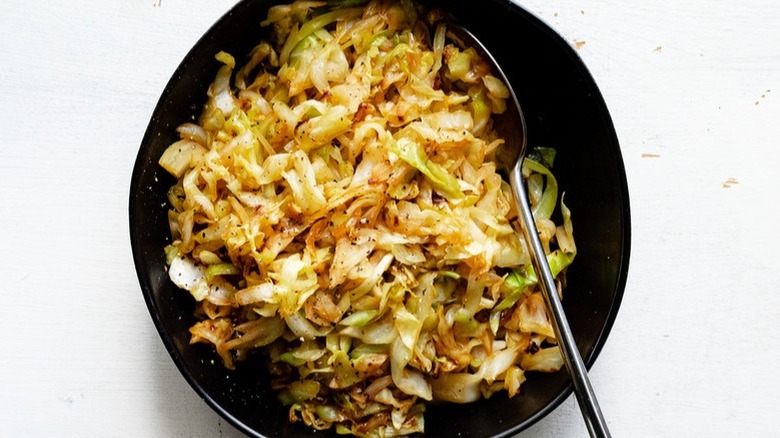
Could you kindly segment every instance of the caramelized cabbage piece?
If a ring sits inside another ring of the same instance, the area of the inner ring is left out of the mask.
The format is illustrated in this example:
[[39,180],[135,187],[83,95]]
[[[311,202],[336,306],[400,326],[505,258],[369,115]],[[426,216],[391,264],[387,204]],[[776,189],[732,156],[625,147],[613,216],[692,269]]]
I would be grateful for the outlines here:
[[[266,355],[281,402],[289,406],[290,419],[313,427],[362,436],[398,436],[424,431],[424,401],[472,402],[500,391],[517,396],[528,371],[556,371],[563,365],[525,244],[518,234],[518,218],[509,187],[498,172],[494,154],[503,142],[493,130],[492,115],[504,112],[509,92],[474,50],[449,37],[442,12],[426,11],[411,1],[334,2],[303,1],[272,7],[263,23],[270,31],[270,40],[259,42],[242,65],[224,51],[214,55],[220,66],[197,123],[183,123],[177,130],[181,139],[167,149],[158,163],[178,180],[169,190],[171,243],[165,250],[172,282],[193,296],[199,321],[191,328],[192,342],[211,343],[228,369],[256,351]],[[560,282],[576,252],[570,211],[562,203],[557,217],[558,187],[551,170],[552,151],[541,149],[540,160],[526,160],[524,175],[548,258]]]

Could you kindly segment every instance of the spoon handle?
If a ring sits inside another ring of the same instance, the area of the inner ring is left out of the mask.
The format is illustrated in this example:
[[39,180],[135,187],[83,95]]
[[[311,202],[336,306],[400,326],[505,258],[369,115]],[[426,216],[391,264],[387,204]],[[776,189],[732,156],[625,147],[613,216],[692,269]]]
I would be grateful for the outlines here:
[[522,167],[523,157],[520,157],[510,173],[510,183],[516,196],[516,200],[524,226],[526,241],[529,247],[533,264],[548,307],[551,311],[552,323],[554,331],[563,355],[564,362],[570,373],[579,405],[587,427],[591,437],[611,437],[609,431],[588,377],[587,370],[578,349],[569,325],[543,248],[529,203],[527,193],[522,175]]

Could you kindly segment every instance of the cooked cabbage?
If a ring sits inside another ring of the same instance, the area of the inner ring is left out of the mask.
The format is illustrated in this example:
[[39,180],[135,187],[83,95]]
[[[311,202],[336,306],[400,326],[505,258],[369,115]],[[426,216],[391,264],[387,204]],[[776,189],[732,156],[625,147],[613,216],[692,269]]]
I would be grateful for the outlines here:
[[[172,282],[193,296],[199,321],[191,327],[191,342],[211,343],[228,369],[255,351],[266,355],[280,401],[290,407],[290,418],[316,428],[363,436],[398,436],[424,431],[424,401],[472,402],[500,391],[517,396],[528,371],[557,371],[563,364],[525,244],[518,236],[518,218],[509,187],[498,172],[495,154],[503,142],[493,129],[492,115],[504,112],[509,92],[505,84],[492,75],[476,51],[449,37],[442,13],[427,11],[408,0],[398,2],[345,0],[340,2],[301,1],[271,8],[264,22],[272,36],[253,48],[242,68],[231,55],[221,51],[214,57],[221,64],[197,123],[185,122],[177,130],[181,139],[167,149],[158,163],[178,180],[169,190],[171,243],[165,250]],[[551,266],[560,283],[576,252],[571,213],[560,200],[560,223],[554,222],[559,188],[551,171],[552,151],[543,148],[538,159],[523,163],[533,210]]]

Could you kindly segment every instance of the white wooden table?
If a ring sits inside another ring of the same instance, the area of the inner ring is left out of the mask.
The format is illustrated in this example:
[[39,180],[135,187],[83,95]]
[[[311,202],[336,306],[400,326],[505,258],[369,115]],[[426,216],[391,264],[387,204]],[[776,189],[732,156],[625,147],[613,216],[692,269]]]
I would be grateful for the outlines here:
[[[780,356],[780,231],[780,206],[780,4],[773,0],[713,1],[523,0],[523,4],[554,27],[579,50],[606,98],[621,142],[630,186],[633,227],[631,266],[625,297],[611,336],[592,371],[592,380],[615,437],[737,436],[778,436],[780,379],[776,369]],[[0,4],[0,247],[0,436],[119,436],[124,437],[241,436],[191,391],[164,350],[143,301],[132,264],[127,219],[128,190],[132,166],[149,117],[167,80],[190,47],[234,0],[181,0],[49,1],[3,0]],[[586,435],[576,404],[572,398],[521,436],[564,437]]]

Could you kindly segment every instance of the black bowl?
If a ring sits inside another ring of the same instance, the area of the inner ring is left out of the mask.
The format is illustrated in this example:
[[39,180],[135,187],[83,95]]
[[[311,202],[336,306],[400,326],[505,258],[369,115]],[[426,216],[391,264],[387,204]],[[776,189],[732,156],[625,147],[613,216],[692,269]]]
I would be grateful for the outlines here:
[[[626,282],[630,241],[629,204],[626,177],[617,137],[603,98],[587,69],[572,48],[559,35],[533,15],[507,0],[486,0],[478,3],[467,0],[434,0],[425,3],[444,7],[482,40],[503,67],[516,92],[527,119],[529,144],[554,147],[558,151],[554,170],[572,213],[579,254],[569,271],[564,306],[580,350],[588,367],[594,362],[614,322]],[[176,126],[197,116],[219,65],[213,56],[222,49],[241,59],[265,34],[259,23],[274,0],[247,0],[239,3],[213,26],[189,52],[166,87],[150,121],[138,154],[132,177],[129,208],[131,244],[139,281],[154,323],[173,360],[192,387],[216,411],[248,435],[272,437],[315,436],[305,425],[288,423],[287,412],[269,388],[264,365],[257,360],[241,364],[236,371],[227,371],[209,347],[202,345],[190,346],[188,329],[194,321],[192,299],[168,280],[163,248],[168,242],[166,191],[174,181],[156,162],[168,145],[177,139]],[[571,394],[572,388],[566,371],[550,374],[531,374],[517,397],[510,399],[501,394],[473,404],[430,406],[425,415],[426,428],[432,435],[471,437],[508,436],[528,427],[550,412]],[[334,432],[316,432],[316,437],[336,436]]]

